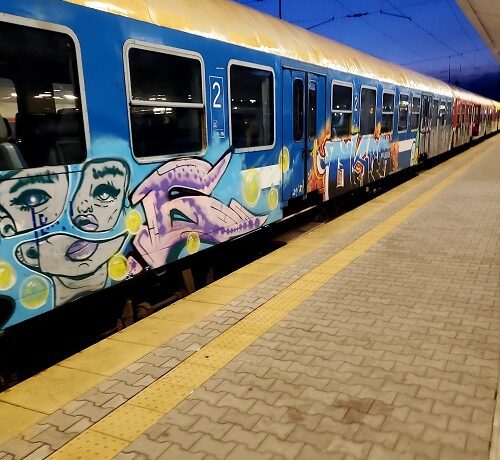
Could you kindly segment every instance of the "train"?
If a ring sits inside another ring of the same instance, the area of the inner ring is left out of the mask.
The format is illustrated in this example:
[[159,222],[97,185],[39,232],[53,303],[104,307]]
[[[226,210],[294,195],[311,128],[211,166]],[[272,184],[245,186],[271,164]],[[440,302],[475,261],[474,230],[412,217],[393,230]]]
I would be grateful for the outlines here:
[[329,201],[499,130],[500,103],[379,59],[228,0],[19,0],[0,4],[0,332],[100,291],[276,223],[312,203]]

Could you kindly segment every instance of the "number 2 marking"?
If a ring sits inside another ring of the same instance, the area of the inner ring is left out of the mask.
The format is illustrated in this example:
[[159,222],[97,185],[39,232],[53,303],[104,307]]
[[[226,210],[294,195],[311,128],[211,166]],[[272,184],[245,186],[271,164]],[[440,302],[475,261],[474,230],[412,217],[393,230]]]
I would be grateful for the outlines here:
[[214,82],[212,86],[213,91],[214,90],[217,90],[217,93],[213,101],[213,108],[217,108],[218,109],[222,108],[222,104],[219,102],[221,95],[221,88],[220,83],[216,82]]

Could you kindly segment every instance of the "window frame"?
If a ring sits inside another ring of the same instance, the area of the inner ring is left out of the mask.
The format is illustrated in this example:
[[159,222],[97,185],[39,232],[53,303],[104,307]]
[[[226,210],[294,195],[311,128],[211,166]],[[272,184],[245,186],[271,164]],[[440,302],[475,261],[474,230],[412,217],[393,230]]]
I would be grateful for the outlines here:
[[231,59],[228,63],[227,67],[228,95],[228,100],[229,132],[229,138],[230,146],[233,146],[231,98],[231,67],[234,65],[242,67],[246,67],[251,69],[262,70],[271,72],[273,81],[273,143],[269,145],[263,146],[240,148],[235,149],[235,153],[256,152],[275,149],[276,143],[276,134],[277,130],[276,123],[276,78],[274,68],[270,66],[258,64],[252,62],[239,60],[235,59]]
[[373,132],[370,134],[362,134],[362,136],[370,135],[373,136],[375,132],[377,124],[377,120],[378,98],[378,88],[375,86],[365,85],[361,85],[359,95],[359,109],[358,130],[359,134],[361,131],[361,127],[362,105],[362,91],[363,89],[367,89],[375,91],[374,123]]
[[[399,133],[403,133],[408,132],[409,125],[409,121],[411,117],[410,110],[410,94],[405,92],[400,92],[398,98],[398,119],[397,132]],[[405,96],[408,98],[407,102],[408,104],[406,122],[406,129],[400,130],[399,131],[400,114],[400,110],[401,96]]]
[[[333,79],[330,86],[331,90],[330,105],[330,119],[334,112],[341,113],[350,113],[351,115],[349,130],[349,133],[343,136],[338,137],[343,138],[352,136],[352,130],[353,117],[354,107],[353,109],[354,101],[354,86],[352,82],[349,82],[338,80]],[[334,93],[333,89],[334,85],[339,86],[347,87],[351,89],[351,110],[335,110],[333,106],[333,102]]]
[[[206,81],[205,64],[202,55],[197,52],[170,46],[133,39],[129,39],[124,43],[123,50],[123,56],[125,77],[126,95],[126,106],[128,119],[130,147],[133,159],[139,163],[143,164],[154,163],[168,159],[180,158],[189,156],[202,157],[206,154],[208,147],[208,122],[206,96]],[[187,58],[194,59],[200,62],[202,93],[201,95],[202,99],[202,103],[187,103],[156,101],[141,101],[138,103],[132,103],[132,90],[129,57],[129,52],[132,48]],[[204,110],[203,119],[201,124],[202,128],[202,149],[199,151],[141,157],[137,156],[134,151],[132,129],[131,111],[130,108],[135,105],[136,106],[172,108],[196,108]]]
[[[87,161],[91,143],[90,140],[90,133],[88,117],[87,96],[85,85],[83,63],[80,42],[75,32],[69,27],[65,25],[8,14],[0,14],[0,23],[10,23],[16,25],[24,26],[40,30],[65,34],[71,38],[74,44],[80,94],[80,100],[83,123],[83,132],[85,140],[85,155],[83,159],[80,163],[70,163],[62,165],[58,165],[53,167],[62,167],[72,165],[82,165]],[[49,166],[29,167],[17,170],[20,172],[30,170],[45,169]]]
[[[419,101],[418,124],[416,128],[410,130],[410,132],[415,132],[419,131],[420,127],[421,118],[422,110],[422,94],[418,95],[412,94],[411,99],[411,112],[410,117],[413,117],[413,100],[415,99],[419,99]],[[411,118],[410,120],[410,127],[411,129],[412,123]]]
[[[395,104],[396,100],[395,95],[395,91],[393,90],[388,90],[384,89],[382,90],[381,111],[381,134],[388,134],[393,133],[394,135],[394,124]],[[383,99],[385,94],[388,94],[393,96],[393,111],[391,112],[384,112],[383,109]],[[383,131],[382,121],[384,115],[392,115],[392,129],[389,131]],[[399,110],[399,104],[398,106],[398,112]]]

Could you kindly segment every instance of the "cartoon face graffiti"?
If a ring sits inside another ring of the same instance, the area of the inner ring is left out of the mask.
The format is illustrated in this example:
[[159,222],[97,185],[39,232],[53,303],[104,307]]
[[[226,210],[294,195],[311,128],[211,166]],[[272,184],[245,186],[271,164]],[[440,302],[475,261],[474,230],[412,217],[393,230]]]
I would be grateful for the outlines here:
[[56,305],[60,305],[86,293],[104,288],[108,274],[106,263],[119,251],[126,237],[122,235],[109,240],[95,241],[83,240],[70,235],[62,234],[55,234],[40,240],[22,243],[16,249],[15,254],[18,261],[31,269],[51,277],[54,283],[56,295]]
[[75,225],[83,231],[94,232],[100,232],[109,230],[115,226],[122,210],[129,180],[129,170],[127,164],[119,160],[108,160],[104,161],[93,161],[87,164],[82,172],[82,177],[72,203],[71,217]]
[[25,174],[18,172],[3,177],[0,181],[0,237],[9,237],[48,225],[56,221],[63,211],[68,191],[68,177],[65,169],[57,168],[47,170],[35,175]]

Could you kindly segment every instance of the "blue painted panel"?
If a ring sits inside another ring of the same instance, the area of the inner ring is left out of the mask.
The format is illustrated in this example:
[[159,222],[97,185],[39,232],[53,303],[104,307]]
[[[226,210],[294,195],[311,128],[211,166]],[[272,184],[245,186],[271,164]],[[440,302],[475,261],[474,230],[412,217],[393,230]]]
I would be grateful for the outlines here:
[[[279,162],[280,142],[271,150],[234,154],[230,147],[229,130],[227,64],[234,58],[272,67],[280,79],[278,60],[273,56],[195,36],[57,1],[24,0],[1,8],[2,12],[66,26],[73,30],[80,42],[91,144],[84,164],[0,173],[1,204],[6,210],[5,219],[13,223],[8,235],[0,233],[0,297],[14,299],[16,306],[12,315],[0,327],[5,328],[50,310],[62,304],[214,245],[245,234],[282,218],[282,207],[279,192],[282,186]],[[204,84],[206,91],[207,147],[203,154],[161,159],[148,163],[139,163],[132,154],[131,148],[123,50],[128,39],[200,53],[204,64]],[[47,197],[44,208],[33,206],[30,215],[22,216],[6,200],[20,184],[34,197],[35,190]],[[36,190],[26,180],[27,176],[38,177]],[[279,116],[276,123],[276,139],[281,139],[281,124]],[[282,107],[282,98],[277,89],[276,107]]]

